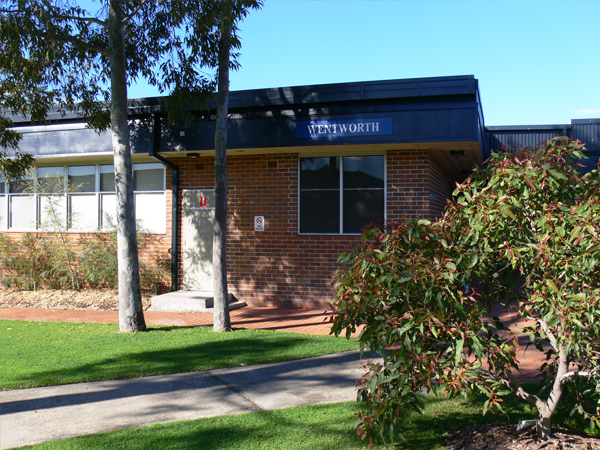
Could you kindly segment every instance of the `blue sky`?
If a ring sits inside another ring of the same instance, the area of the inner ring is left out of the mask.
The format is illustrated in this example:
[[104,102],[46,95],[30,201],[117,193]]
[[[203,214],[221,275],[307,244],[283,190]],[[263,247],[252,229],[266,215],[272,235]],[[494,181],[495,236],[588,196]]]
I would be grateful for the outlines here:
[[[393,79],[458,75],[474,75],[479,82],[486,125],[567,124],[572,119],[600,118],[600,1],[471,1],[297,0],[266,0],[262,10],[252,12],[240,25],[242,42],[240,71],[231,74],[231,90]],[[130,97],[152,96],[157,94],[145,86],[130,89]]]

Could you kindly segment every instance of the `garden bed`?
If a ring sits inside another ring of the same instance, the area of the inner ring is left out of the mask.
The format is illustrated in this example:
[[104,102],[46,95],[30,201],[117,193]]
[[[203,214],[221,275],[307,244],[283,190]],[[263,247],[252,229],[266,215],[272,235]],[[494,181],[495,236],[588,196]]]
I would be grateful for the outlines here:
[[[108,289],[82,290],[80,291],[68,290],[49,290],[27,291],[20,291],[12,289],[0,289],[0,307],[38,308],[53,309],[101,310],[118,310],[118,294],[116,290]],[[150,301],[152,294],[142,294],[144,310],[149,309],[151,303]]]
[[537,441],[535,427],[520,432],[516,432],[516,424],[497,423],[471,426],[451,434],[448,439],[450,443],[446,448],[450,450],[565,450],[600,450],[600,439],[595,438],[581,434],[575,431],[562,429],[553,429],[553,436],[550,440],[543,442]]

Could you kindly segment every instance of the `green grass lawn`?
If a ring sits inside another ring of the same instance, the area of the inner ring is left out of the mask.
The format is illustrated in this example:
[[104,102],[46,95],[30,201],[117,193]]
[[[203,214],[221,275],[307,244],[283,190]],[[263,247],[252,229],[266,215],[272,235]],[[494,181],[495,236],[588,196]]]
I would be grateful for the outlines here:
[[[56,450],[61,449],[112,449],[135,450],[158,449],[189,450],[193,449],[214,450],[253,450],[257,449],[322,450],[347,450],[368,448],[367,443],[356,436],[355,425],[357,404],[352,402],[298,407],[279,410],[169,423],[67,439],[27,448]],[[497,412],[482,415],[482,401],[469,402],[461,398],[446,400],[429,397],[424,415],[415,416],[413,422],[401,428],[406,440],[398,443],[391,448],[411,450],[442,450],[448,433],[476,423],[503,421],[515,422],[521,419],[535,417],[534,413],[525,405],[515,402],[508,406],[509,417]],[[384,446],[375,446],[380,450]]]
[[297,359],[321,355],[358,348],[358,341],[330,336],[318,336],[262,330],[237,330],[231,333],[214,333],[211,327],[154,327],[147,332],[131,333],[118,333],[118,325],[13,321],[0,320],[0,389],[14,389],[111,379],[128,378],[151,375],[203,370]]

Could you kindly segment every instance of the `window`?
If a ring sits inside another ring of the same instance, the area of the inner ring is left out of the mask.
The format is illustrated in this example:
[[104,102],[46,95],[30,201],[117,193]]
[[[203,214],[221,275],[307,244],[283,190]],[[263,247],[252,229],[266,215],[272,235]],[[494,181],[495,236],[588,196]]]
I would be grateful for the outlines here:
[[116,205],[115,182],[114,165],[100,165],[100,212],[101,216],[100,221],[100,228],[105,229],[115,228],[117,224],[116,221]]
[[6,188],[6,184],[4,180],[0,177],[0,230],[6,229],[7,225],[7,211]]
[[37,184],[35,190],[39,194],[37,197],[37,203],[38,212],[37,217],[39,229],[56,230],[66,226],[67,214],[67,208],[65,194],[65,172],[64,167],[40,167],[37,171]]
[[346,234],[359,233],[363,228],[372,223],[383,223],[385,216],[385,184],[384,155],[368,156],[310,157],[300,158],[300,183],[299,210],[300,214],[299,225],[300,233],[319,233]]
[[146,230],[153,230],[166,223],[166,206],[164,194],[165,178],[165,171],[163,165],[155,162],[154,164],[134,164],[134,192],[136,208],[136,220],[141,227]]
[[115,192],[115,182],[114,165],[100,165],[100,192]]
[[68,168],[68,179],[71,192],[95,192],[96,188],[95,184],[96,172],[95,166],[72,166]]
[[[41,167],[37,169],[35,179],[17,183],[7,183],[0,178],[0,230],[30,231],[38,229],[48,229],[47,225],[57,220],[70,231],[93,231],[99,229],[108,229],[116,226],[116,199],[114,165],[88,165],[86,166],[51,167]],[[134,164],[134,192],[136,207],[136,216],[140,225],[148,232],[165,233],[166,226],[165,168],[160,164]]]
[[22,180],[15,182],[10,182],[8,187],[7,208],[7,227],[13,229],[36,229],[36,202],[32,195],[27,193],[32,184],[32,179],[27,177]]
[[68,170],[69,194],[68,198],[69,208],[69,219],[68,228],[75,230],[88,230],[98,228],[98,210],[96,190],[96,166],[70,166]]
[[164,190],[164,169],[162,164],[134,164],[134,191],[149,191]]

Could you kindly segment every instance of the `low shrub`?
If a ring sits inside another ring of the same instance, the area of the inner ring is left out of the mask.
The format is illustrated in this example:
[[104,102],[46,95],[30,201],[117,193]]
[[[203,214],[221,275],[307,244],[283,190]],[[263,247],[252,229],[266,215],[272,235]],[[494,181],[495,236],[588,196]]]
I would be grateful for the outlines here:
[[[117,289],[118,283],[116,229],[108,232],[96,232],[83,235],[77,242],[73,239],[65,240],[59,238],[55,233],[43,232],[25,233],[16,239],[0,233],[0,285],[23,290],[54,289],[108,288]],[[170,270],[170,256],[166,254],[157,256],[152,255],[148,248],[150,243],[148,232],[138,231],[138,244],[140,256],[140,275],[142,290],[148,292],[158,292],[168,281]]]

